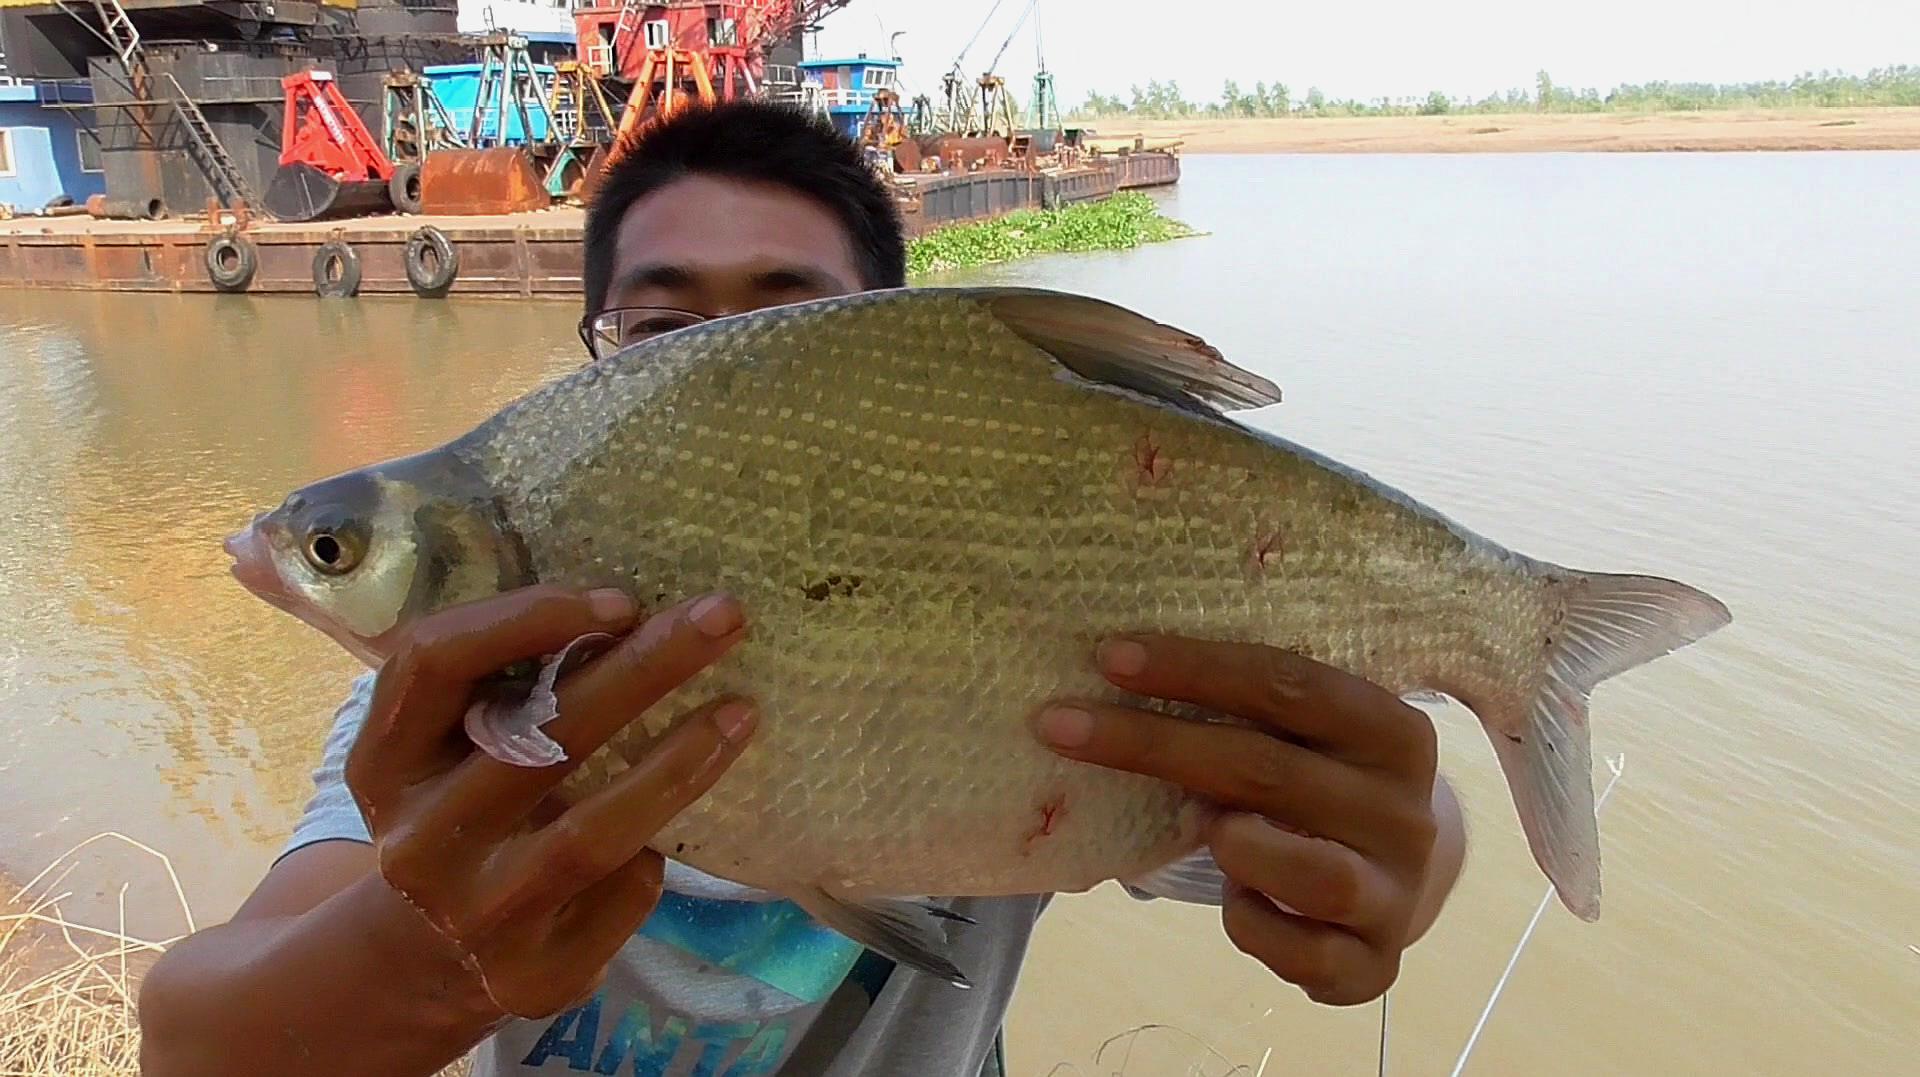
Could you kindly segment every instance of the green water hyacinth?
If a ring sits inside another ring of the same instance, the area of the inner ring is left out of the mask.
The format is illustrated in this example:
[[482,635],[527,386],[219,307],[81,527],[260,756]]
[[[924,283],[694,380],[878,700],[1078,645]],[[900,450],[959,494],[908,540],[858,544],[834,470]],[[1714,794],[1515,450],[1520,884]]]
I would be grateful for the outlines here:
[[1126,191],[1096,202],[1075,204],[1052,210],[1020,210],[992,220],[941,228],[912,242],[908,254],[908,270],[911,277],[1010,261],[1039,254],[1120,250],[1201,234],[1190,226],[1159,214],[1151,198],[1137,191]]

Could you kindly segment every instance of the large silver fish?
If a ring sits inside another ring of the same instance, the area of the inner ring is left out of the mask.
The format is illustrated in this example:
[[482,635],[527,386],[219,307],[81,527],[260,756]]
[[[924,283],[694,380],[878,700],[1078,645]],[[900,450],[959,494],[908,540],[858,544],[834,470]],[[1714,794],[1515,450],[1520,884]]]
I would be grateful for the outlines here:
[[[792,898],[825,923],[889,956],[959,982],[921,897],[1078,891],[1118,878],[1160,894],[1218,900],[1218,876],[1199,847],[1197,804],[1168,783],[1057,758],[1033,737],[1032,712],[1062,693],[1140,704],[1099,676],[1089,657],[1098,638],[1120,631],[1165,632],[1277,644],[1404,693],[1444,692],[1479,715],[1502,765],[1534,857],[1575,915],[1597,918],[1601,878],[1586,712],[1594,685],[1727,625],[1729,611],[1710,595],[1665,578],[1574,571],[1505,549],[1373,479],[1223,414],[1277,402],[1278,391],[1190,335],[1093,298],[1030,289],[974,288],[875,292],[753,312],[658,336],[535,391],[445,446],[308,485],[229,541],[242,582],[375,665],[396,628],[434,609],[537,581],[624,588],[652,608],[722,587],[741,597],[755,628],[740,647],[589,759],[567,781],[582,790],[607,782],[675,713],[724,691],[754,696],[763,714],[756,738],[709,794],[659,833],[656,847],[707,873]],[[535,693],[517,724],[469,723],[483,748],[524,764],[554,761]]]

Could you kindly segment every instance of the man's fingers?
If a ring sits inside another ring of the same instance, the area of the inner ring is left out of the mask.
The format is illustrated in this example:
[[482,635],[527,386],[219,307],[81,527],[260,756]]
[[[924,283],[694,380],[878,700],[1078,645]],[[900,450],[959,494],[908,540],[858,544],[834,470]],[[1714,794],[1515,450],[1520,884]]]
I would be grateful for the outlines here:
[[657,906],[663,891],[664,859],[653,850],[644,850],[596,884],[586,889],[561,913],[553,935],[553,944],[560,952],[553,956],[575,967],[601,967],[608,963]]
[[578,592],[541,584],[438,611],[411,626],[377,676],[366,725],[347,763],[347,784],[364,796],[378,797],[420,779],[439,762],[445,742],[465,713],[473,683],[519,661],[558,651],[583,634],[626,632],[637,614],[633,601],[619,591]]
[[1399,975],[1399,947],[1376,950],[1353,934],[1286,913],[1264,894],[1230,882],[1222,912],[1224,928],[1233,944],[1322,1005],[1349,1006],[1371,1002],[1387,990]]
[[1326,664],[1263,645],[1205,641],[1181,637],[1141,635],[1108,640],[1098,651],[1102,671],[1114,684],[1143,695],[1185,702],[1227,715],[1272,726],[1279,731],[1362,763],[1407,770],[1431,769],[1436,750],[1434,734],[1427,716],[1385,689]]
[[567,760],[544,768],[519,767],[476,753],[464,761],[449,790],[449,799],[461,801],[467,812],[506,822],[520,818],[615,734],[734,647],[744,637],[744,615],[737,601],[727,596],[708,596],[657,613],[629,636],[562,677],[555,688],[558,716],[541,729],[564,749]]
[[1216,817],[1209,825],[1208,845],[1224,874],[1238,884],[1259,891],[1306,919],[1345,926],[1370,939],[1396,928],[1386,921],[1394,914],[1396,890],[1393,881],[1375,865],[1350,848],[1329,840],[1290,833],[1255,815],[1232,813]]
[[688,715],[648,750],[643,757],[608,784],[573,806],[552,824],[527,836],[495,870],[500,874],[486,883],[488,920],[550,912],[605,880],[642,853],[665,823],[706,793],[735,759],[753,731],[756,720],[752,706],[738,699],[712,703]]
[[1039,735],[1054,751],[1073,759],[1157,777],[1193,791],[1222,806],[1263,815],[1340,841],[1374,832],[1378,822],[1370,808],[1376,805],[1383,819],[1390,806],[1374,793],[1368,773],[1257,729],[1197,721],[1111,705],[1075,702],[1051,706],[1038,717]]

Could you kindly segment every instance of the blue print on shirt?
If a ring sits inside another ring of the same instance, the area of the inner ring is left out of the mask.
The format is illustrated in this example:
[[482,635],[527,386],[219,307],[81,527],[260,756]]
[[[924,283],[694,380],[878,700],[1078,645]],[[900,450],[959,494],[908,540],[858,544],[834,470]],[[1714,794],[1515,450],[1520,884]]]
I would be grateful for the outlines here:
[[693,898],[668,891],[637,934],[681,949],[711,965],[754,978],[807,1004],[823,1001],[844,979],[861,953],[862,946],[819,924],[790,901],[756,902]]
[[788,1030],[785,1022],[755,1022],[692,1024],[676,1015],[657,1022],[645,1004],[629,1005],[602,1044],[601,1036],[604,993],[597,993],[588,1003],[557,1017],[521,1063],[527,1067],[541,1067],[551,1060],[564,1060],[569,1070],[606,1075],[628,1073],[635,1077],[658,1077],[690,1066],[688,1077],[761,1077],[774,1071],[785,1049]]
[[[555,1017],[521,1064],[541,1068],[551,1061],[563,1061],[571,1071],[651,1077],[684,1073],[692,1077],[756,1077],[773,1072],[784,1055],[791,1027],[790,1019],[702,1023],[636,1002],[610,1021],[604,991],[584,1005]],[[863,951],[860,945],[819,924],[792,902],[756,902],[693,898],[667,891],[637,934],[684,951],[703,962],[777,989],[799,1001],[801,1012],[826,999],[844,981]]]
[[781,1021],[743,1021],[729,1025],[690,1025],[681,1017],[667,1017],[656,1026],[646,1005],[639,1002],[628,1007],[605,1041],[601,1042],[601,1009],[605,1004],[605,994],[595,994],[592,1001],[556,1018],[519,1065],[544,1065],[558,1057],[575,1073],[620,1073],[623,1064],[634,1077],[659,1077],[690,1064],[686,1077],[759,1077],[776,1069],[787,1044],[787,1025]]

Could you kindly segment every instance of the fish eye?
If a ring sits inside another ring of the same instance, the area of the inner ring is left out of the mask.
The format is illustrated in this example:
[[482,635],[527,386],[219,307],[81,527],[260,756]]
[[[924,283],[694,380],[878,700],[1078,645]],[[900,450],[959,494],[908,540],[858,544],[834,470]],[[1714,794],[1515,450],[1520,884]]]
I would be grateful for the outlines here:
[[351,571],[359,563],[360,551],[357,544],[350,536],[331,530],[322,528],[309,532],[303,550],[307,561],[315,570],[328,575],[340,575]]

